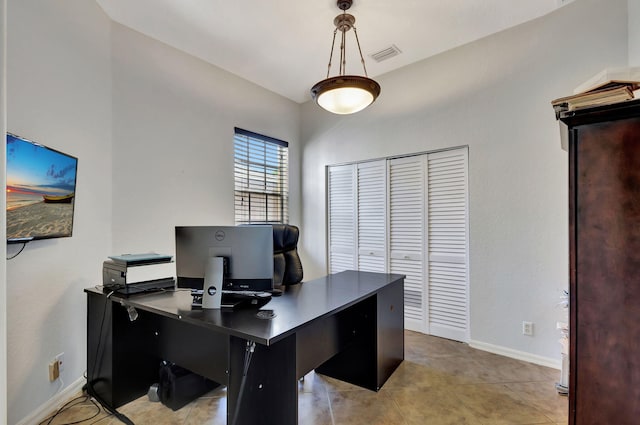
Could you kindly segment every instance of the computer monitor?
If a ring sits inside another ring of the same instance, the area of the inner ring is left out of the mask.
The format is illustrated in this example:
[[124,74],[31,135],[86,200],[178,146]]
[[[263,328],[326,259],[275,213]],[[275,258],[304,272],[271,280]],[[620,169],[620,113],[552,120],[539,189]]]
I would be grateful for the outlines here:
[[202,289],[204,284],[205,270],[209,257],[226,257],[228,261],[226,273],[223,284],[223,289],[230,290],[269,291],[273,290],[273,228],[269,225],[251,225],[247,226],[175,226],[175,238],[176,248],[175,259],[177,279],[177,287],[184,288]]

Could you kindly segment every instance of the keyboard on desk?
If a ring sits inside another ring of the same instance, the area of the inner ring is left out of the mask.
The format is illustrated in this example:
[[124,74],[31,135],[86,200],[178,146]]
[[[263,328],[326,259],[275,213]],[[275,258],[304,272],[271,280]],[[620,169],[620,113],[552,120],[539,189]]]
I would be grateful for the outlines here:
[[[269,292],[259,291],[247,291],[241,290],[237,291],[233,290],[223,290],[221,298],[221,308],[233,308],[242,305],[256,305],[262,302],[267,301],[271,298],[271,294]],[[202,302],[203,290],[199,289],[192,289],[191,294],[193,298],[192,307],[202,307]]]

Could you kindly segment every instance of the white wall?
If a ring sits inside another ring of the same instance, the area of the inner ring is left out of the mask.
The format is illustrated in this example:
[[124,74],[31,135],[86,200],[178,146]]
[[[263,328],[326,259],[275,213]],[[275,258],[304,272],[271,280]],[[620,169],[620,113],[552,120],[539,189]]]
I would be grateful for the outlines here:
[[[10,0],[8,4],[7,65],[7,127],[9,131],[75,156],[79,158],[73,236],[69,238],[30,242],[18,257],[6,262],[7,286],[8,424],[16,424],[53,397],[60,390],[61,382],[50,383],[48,379],[48,364],[59,352],[64,352],[66,363],[62,377],[66,386],[81,379],[86,366],[86,302],[83,289],[101,282],[101,261],[110,253],[111,239],[111,123],[110,22],[95,2],[83,0],[50,1],[34,0]],[[11,245],[8,255],[14,254],[19,246]]]
[[300,223],[300,105],[109,21],[96,3],[76,0],[61,3],[32,0],[11,0],[8,12],[8,130],[78,157],[79,163],[74,232],[73,238],[31,242],[19,257],[7,263],[7,325],[8,385],[8,423],[28,423],[60,390],[60,383],[48,383],[47,365],[59,352],[65,352],[66,365],[63,375],[65,385],[80,381],[86,365],[86,302],[82,289],[101,282],[101,263],[111,253],[153,250],[173,253],[173,227],[177,224],[233,223],[233,130],[236,126],[290,141],[291,222]]
[[628,0],[628,38],[629,42],[628,46],[629,66],[638,67],[640,66],[640,0]]
[[234,126],[288,141],[290,154],[290,222],[298,224],[300,220],[300,170],[299,166],[300,110],[299,105],[220,69],[120,25],[113,23],[112,30],[113,71],[113,249],[115,253],[155,251],[174,254],[174,225],[234,224],[233,140]]
[[[554,98],[570,94],[575,86],[606,67],[627,66],[627,0],[583,0],[568,5],[547,16],[434,57],[381,77],[382,94],[376,103],[363,112],[347,117],[332,116],[311,103],[303,105],[303,175],[305,247],[309,257],[304,262],[307,277],[325,274],[325,165],[465,145],[469,145],[471,332],[472,342],[488,349],[510,350],[558,363],[559,344],[555,323],[563,314],[556,306],[562,290],[568,287],[568,259],[567,154],[560,149],[559,131],[550,102]],[[535,337],[521,335],[522,320],[535,322]]]

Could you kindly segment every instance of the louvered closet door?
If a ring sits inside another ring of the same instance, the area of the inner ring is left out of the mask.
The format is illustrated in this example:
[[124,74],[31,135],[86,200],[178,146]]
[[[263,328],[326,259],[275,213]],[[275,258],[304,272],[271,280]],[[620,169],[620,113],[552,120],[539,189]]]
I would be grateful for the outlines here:
[[370,162],[357,164],[357,221],[358,229],[357,233],[358,247],[358,270],[385,273],[386,267],[386,160]]
[[328,265],[329,273],[336,273],[346,270],[357,270],[356,257],[356,192],[355,165],[334,166],[328,167],[328,234],[328,244],[329,248],[328,257]]
[[425,239],[425,225],[424,212],[425,208],[424,155],[388,160],[389,196],[389,272],[402,274],[406,275],[404,291],[405,328],[426,333],[425,276],[424,250],[426,246]]
[[469,338],[468,223],[468,149],[463,148],[442,152],[328,168],[329,192],[329,272],[334,273],[349,269],[405,274],[405,325],[407,329],[466,342]]
[[431,154],[427,155],[428,230],[428,320],[429,334],[465,342],[469,341],[468,268],[468,179],[467,174],[468,152],[465,148]]

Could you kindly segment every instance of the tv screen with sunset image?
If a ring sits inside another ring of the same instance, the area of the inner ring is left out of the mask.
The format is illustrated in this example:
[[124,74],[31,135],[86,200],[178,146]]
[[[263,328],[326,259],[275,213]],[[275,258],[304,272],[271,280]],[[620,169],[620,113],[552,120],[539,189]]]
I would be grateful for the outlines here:
[[6,230],[8,242],[72,236],[76,186],[77,158],[9,133],[8,132],[6,150],[6,186],[7,223]]

